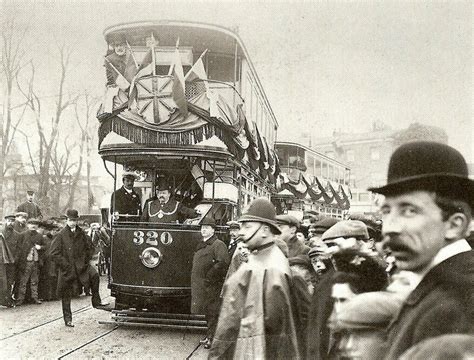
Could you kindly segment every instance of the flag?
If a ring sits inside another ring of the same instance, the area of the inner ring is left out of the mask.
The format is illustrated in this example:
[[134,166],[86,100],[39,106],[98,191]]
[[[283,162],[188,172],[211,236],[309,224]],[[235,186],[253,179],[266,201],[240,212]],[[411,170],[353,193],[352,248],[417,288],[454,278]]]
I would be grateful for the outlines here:
[[[207,74],[205,70],[204,64],[202,59],[205,54],[208,50],[206,49],[188,72],[185,77],[185,81],[187,82],[191,82],[197,79],[203,80],[207,80],[208,79]],[[205,88],[207,93],[209,92],[209,86],[207,81],[204,81]]]
[[127,41],[128,48],[127,59],[124,74],[123,74],[126,79],[131,83],[132,83],[133,79],[137,73],[138,71],[138,66],[134,56],[133,51]]
[[181,58],[178,47],[176,47],[174,55],[171,73],[173,77],[173,84],[172,91],[173,99],[180,111],[183,116],[187,116],[188,112],[187,105],[187,101],[185,95],[185,82]]
[[132,80],[129,93],[129,101],[128,106],[130,109],[133,102],[134,102],[137,95],[136,83],[138,79],[144,76],[153,74],[153,54],[154,48],[151,48],[147,53],[144,58],[142,62],[138,68],[135,75]]
[[130,87],[130,83],[120,72],[110,61],[109,59],[105,58],[105,63],[107,68],[116,74],[115,83],[120,89],[124,91]]

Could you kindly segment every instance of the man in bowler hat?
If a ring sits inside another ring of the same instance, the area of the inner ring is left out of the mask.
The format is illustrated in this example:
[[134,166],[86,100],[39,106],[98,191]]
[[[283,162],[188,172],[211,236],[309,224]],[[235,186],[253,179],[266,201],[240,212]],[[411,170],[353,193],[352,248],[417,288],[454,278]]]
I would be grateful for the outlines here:
[[141,211],[141,202],[139,194],[133,188],[135,180],[137,179],[137,175],[132,172],[125,172],[122,176],[123,186],[112,194],[110,208],[114,215],[116,215],[118,221],[137,221],[140,219]]
[[459,152],[450,146],[433,142],[413,142],[400,146],[391,156],[388,172],[388,180],[385,186],[368,189],[385,196],[381,209],[383,223],[382,230],[384,244],[391,252],[399,269],[411,271],[414,275],[413,288],[401,309],[388,328],[388,359],[398,359],[403,352],[412,346],[428,338],[450,333],[472,333],[474,329],[474,319],[472,305],[474,301],[474,256],[471,248],[465,239],[469,232],[472,210],[474,206],[474,182],[468,178],[468,169],[464,158]]
[[156,193],[156,196],[146,201],[143,210],[141,221],[159,223],[175,223],[184,221],[185,219],[198,217],[199,215],[196,211],[185,206],[171,197],[171,188],[165,178],[159,178],[155,189]]
[[66,215],[67,216],[66,225],[56,236],[51,245],[50,253],[56,264],[59,268],[58,279],[58,295],[61,296],[64,321],[66,326],[73,328],[71,306],[71,300],[73,293],[74,283],[84,286],[90,287],[92,294],[92,306],[98,308],[108,305],[102,302],[99,293],[99,276],[96,269],[89,264],[94,250],[92,243],[85,233],[77,224],[79,217],[78,211],[74,209],[68,209]]
[[288,261],[282,252],[275,243],[274,238],[280,231],[275,220],[275,208],[269,200],[264,198],[260,198],[253,201],[249,206],[248,211],[240,217],[241,228],[239,234],[251,252],[248,262],[242,264],[225,282],[223,292],[223,302],[216,331],[209,355],[209,359],[234,358],[241,356],[256,359],[292,359],[299,358],[299,352],[295,320],[296,311],[291,299],[291,273]]
[[35,194],[33,190],[27,190],[27,200],[18,206],[16,210],[18,212],[26,212],[27,214],[27,218],[31,218],[42,219],[42,214],[39,206],[35,203],[34,202],[34,196]]

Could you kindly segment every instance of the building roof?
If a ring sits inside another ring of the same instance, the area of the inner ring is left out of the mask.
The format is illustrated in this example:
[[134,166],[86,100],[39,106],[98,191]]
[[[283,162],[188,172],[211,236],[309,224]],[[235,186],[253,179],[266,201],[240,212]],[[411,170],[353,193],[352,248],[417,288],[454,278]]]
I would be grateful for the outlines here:
[[400,130],[389,129],[391,130],[383,130],[371,132],[359,133],[342,133],[336,132],[330,137],[319,138],[313,139],[313,146],[327,145],[332,144],[335,142],[356,142],[360,141],[379,140],[391,138]]

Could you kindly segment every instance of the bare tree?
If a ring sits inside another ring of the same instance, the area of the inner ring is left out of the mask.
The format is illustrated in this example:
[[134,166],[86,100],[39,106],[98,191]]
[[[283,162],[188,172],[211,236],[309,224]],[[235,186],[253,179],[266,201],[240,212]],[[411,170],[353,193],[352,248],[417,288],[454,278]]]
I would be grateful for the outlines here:
[[14,19],[10,17],[4,20],[1,29],[1,72],[5,80],[5,95],[4,99],[3,110],[0,114],[0,139],[1,143],[0,166],[0,214],[3,214],[3,208],[4,198],[3,194],[4,188],[4,176],[6,172],[6,159],[15,135],[16,130],[23,116],[22,114],[17,120],[13,119],[12,114],[13,110],[19,106],[12,105],[12,99],[14,82],[24,65],[23,60],[25,55],[24,48],[24,41],[27,31],[27,27],[19,28],[15,23]]

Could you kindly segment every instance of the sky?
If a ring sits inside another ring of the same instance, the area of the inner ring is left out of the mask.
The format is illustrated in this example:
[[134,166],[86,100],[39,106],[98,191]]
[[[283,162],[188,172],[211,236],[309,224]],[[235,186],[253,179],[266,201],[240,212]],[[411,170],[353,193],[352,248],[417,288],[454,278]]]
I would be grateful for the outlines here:
[[223,1],[206,2],[148,1],[68,1],[28,2],[3,0],[4,14],[14,14],[18,26],[29,24],[28,51],[37,68],[37,85],[44,97],[53,99],[57,90],[58,68],[56,44],[64,42],[74,47],[73,68],[67,78],[67,92],[72,94],[86,90],[98,96],[103,94],[105,81],[103,62],[106,46],[102,33],[107,26],[119,23],[152,19],[192,20],[223,25],[237,30],[248,50],[279,124],[278,139],[299,142],[301,128],[314,128],[313,137],[328,136],[335,130],[354,132],[368,132],[373,121],[381,121],[396,129],[403,128],[414,122],[442,127],[447,132],[450,144],[462,152],[469,162],[474,162],[472,94],[472,2],[376,1],[239,2]]

